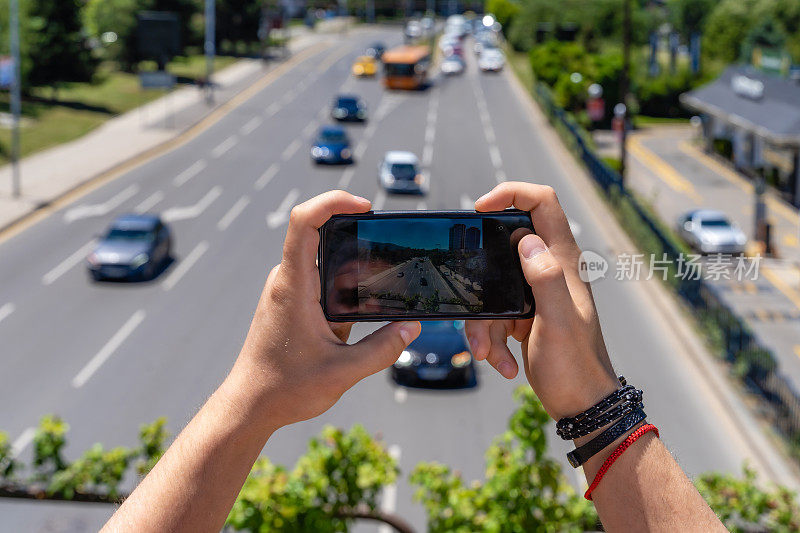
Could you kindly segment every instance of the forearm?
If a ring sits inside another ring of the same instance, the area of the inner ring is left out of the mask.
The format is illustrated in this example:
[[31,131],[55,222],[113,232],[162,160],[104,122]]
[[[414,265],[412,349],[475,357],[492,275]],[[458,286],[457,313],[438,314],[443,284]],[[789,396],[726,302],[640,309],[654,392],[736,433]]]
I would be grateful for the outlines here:
[[103,531],[219,531],[253,464],[274,429],[265,425],[263,414],[257,417],[259,407],[253,396],[247,394],[246,385],[230,375],[175,440],[161,459],[106,525]]
[[[614,462],[592,494],[596,509],[606,531],[726,531],[722,525],[660,440],[651,432],[639,438]],[[583,465],[587,480],[590,484],[608,455],[617,447],[619,441]]]

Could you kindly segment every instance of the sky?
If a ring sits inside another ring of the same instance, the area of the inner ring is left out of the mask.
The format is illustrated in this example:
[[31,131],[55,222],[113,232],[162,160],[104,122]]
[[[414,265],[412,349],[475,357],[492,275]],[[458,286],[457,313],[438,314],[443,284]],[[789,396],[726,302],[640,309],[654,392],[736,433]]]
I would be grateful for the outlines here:
[[371,240],[375,242],[389,243],[412,248],[433,249],[449,249],[449,233],[451,226],[458,223],[466,225],[466,229],[473,227],[482,228],[481,219],[476,217],[455,219],[441,218],[402,218],[362,220],[358,220],[358,238]]

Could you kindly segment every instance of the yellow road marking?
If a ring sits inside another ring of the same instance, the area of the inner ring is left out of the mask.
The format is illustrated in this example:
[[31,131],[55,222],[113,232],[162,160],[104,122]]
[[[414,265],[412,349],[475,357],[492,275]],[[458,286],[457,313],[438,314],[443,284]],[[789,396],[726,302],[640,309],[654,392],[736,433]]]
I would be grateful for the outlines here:
[[778,311],[772,311],[771,313],[772,321],[777,323],[782,322],[785,320],[785,316],[782,312]]
[[764,309],[760,308],[755,308],[754,313],[758,318],[761,321],[766,322],[770,319],[769,315]]
[[349,47],[345,46],[338,51],[339,52],[335,51],[330,54],[318,65],[317,70],[319,72],[325,72],[336,62],[352,51]]
[[653,152],[642,145],[639,139],[635,136],[631,136],[629,142],[628,148],[629,152],[637,158],[651,170],[669,186],[675,191],[690,197],[697,203],[701,203],[703,200],[702,196],[698,194],[691,182],[686,179],[673,167],[667,163]]
[[297,54],[282,64],[217,108],[187,130],[173,138],[149,149],[93,177],[52,201],[46,206],[38,209],[23,217],[0,231],[0,244],[46,218],[53,212],[77,200],[105,184],[146,163],[187,143],[209,128],[237,107],[271,84],[285,72],[301,62],[323,50],[333,46],[329,43],[318,43]]
[[[732,170],[691,144],[687,141],[682,141],[679,145],[679,149],[688,155],[698,160],[726,179],[731,183],[749,194],[753,194],[753,184]],[[799,216],[797,212],[780,201],[769,195],[765,195],[765,199],[770,208],[780,214],[788,221],[793,224],[797,224]]]
[[782,241],[783,245],[791,247],[796,247],[800,245],[800,241],[799,241],[797,236],[788,233],[783,235]]
[[756,294],[757,292],[757,286],[751,281],[746,281],[744,282],[743,283],[744,289],[747,293],[752,294]]
[[768,267],[762,265],[760,268],[760,272],[781,292],[796,306],[800,309],[800,293],[787,284],[776,274]]
[[800,356],[800,345],[795,345],[794,348],[794,352],[799,358]]

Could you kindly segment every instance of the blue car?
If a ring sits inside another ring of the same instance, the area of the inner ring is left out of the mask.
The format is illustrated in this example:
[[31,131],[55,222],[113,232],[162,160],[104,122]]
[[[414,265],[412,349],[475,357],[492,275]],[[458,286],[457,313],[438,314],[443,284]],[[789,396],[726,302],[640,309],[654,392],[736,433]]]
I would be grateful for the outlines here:
[[464,321],[423,321],[421,335],[406,348],[391,368],[391,378],[399,385],[414,387],[435,388],[463,388],[476,386],[477,380],[473,358],[464,333]]
[[350,140],[347,134],[343,128],[338,126],[325,126],[320,129],[311,149],[311,158],[316,163],[331,163],[333,164],[352,163],[352,153]]
[[170,259],[172,245],[170,231],[157,215],[123,215],[114,220],[107,232],[99,241],[92,252],[87,258],[87,266],[90,274],[94,280],[111,279],[129,280],[134,279],[152,279]]

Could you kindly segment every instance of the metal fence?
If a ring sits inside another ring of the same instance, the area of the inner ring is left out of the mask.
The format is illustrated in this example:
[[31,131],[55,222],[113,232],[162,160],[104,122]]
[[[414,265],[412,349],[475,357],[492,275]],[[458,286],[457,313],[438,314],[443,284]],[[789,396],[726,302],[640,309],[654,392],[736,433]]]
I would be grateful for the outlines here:
[[[709,335],[711,341],[731,367],[732,372],[741,379],[750,390],[762,397],[771,408],[774,425],[789,439],[794,454],[800,457],[800,396],[781,372],[773,353],[759,343],[750,329],[738,315],[734,314],[710,284],[701,279],[676,278],[673,283],[675,290]],[[616,208],[624,203],[634,215],[647,234],[647,252],[670,260],[671,264],[676,265],[682,251],[657,218],[623,185],[621,176],[597,155],[590,143],[588,133],[562,108],[555,103],[549,89],[541,83],[535,83],[534,96],[570,151],[583,162],[590,174]]]

